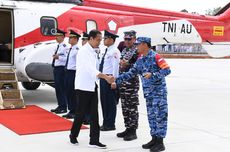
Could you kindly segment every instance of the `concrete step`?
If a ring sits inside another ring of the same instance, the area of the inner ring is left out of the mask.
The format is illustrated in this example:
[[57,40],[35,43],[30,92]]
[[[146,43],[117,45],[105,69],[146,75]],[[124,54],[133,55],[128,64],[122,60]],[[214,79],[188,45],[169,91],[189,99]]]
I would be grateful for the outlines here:
[[15,74],[13,73],[0,73],[0,80],[16,80]]
[[12,109],[23,108],[25,107],[23,98],[20,90],[19,89],[16,75],[14,70],[12,69],[0,69],[0,109]]
[[13,69],[0,69],[0,80],[16,80],[15,73]]
[[23,99],[4,99],[3,102],[2,107],[0,104],[0,109],[12,109],[25,108],[25,107]]
[[22,97],[21,98],[20,90],[14,89],[12,90],[2,90],[0,91],[2,95],[3,100],[8,99],[21,99]]
[[13,69],[0,69],[0,73],[15,73]]

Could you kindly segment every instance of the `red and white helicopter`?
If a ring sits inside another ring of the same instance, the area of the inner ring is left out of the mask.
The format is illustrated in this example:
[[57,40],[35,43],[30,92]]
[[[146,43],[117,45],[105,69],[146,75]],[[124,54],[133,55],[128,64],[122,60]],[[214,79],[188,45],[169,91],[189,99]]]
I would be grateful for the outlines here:
[[[108,2],[97,0],[38,0],[0,0],[0,45],[7,44],[8,48],[12,52],[7,55],[8,60],[0,59],[0,67],[16,67],[18,80],[22,82],[23,86],[30,89],[35,89],[39,86],[39,82],[43,82],[47,83],[53,81],[52,68],[51,69],[52,55],[56,47],[54,34],[57,27],[67,31],[71,29],[81,32],[96,29],[101,31],[108,30],[116,33],[119,35],[123,35],[123,32],[130,29],[137,31],[138,36],[149,36],[153,39],[152,45],[156,45],[170,43],[201,43],[211,56],[217,57],[221,57],[226,55],[230,55],[230,3],[225,6],[216,16],[207,16],[178,12],[166,11],[155,9],[149,9]],[[122,40],[122,36],[120,36],[120,40]]]

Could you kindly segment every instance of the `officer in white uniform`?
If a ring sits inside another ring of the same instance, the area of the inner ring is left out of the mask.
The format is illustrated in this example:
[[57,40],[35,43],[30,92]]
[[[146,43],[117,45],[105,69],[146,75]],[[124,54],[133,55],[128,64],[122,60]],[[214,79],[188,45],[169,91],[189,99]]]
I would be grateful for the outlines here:
[[63,31],[59,29],[57,29],[56,34],[56,40],[58,44],[55,52],[53,56],[53,60],[52,63],[54,79],[56,96],[57,97],[58,107],[54,109],[51,109],[51,112],[53,112],[57,114],[66,113],[67,111],[67,105],[65,87],[65,67],[67,56],[66,52],[67,52],[68,49],[65,43],[64,44],[64,40],[66,32]]
[[85,32],[83,32],[82,42],[82,46],[85,45],[88,41],[88,39],[89,35]]
[[77,106],[76,93],[74,87],[75,76],[76,70],[76,57],[79,49],[77,45],[78,42],[80,37],[81,37],[79,34],[72,30],[70,30],[69,39],[69,44],[71,44],[71,46],[67,53],[67,59],[65,67],[65,83],[66,93],[68,108],[69,112],[65,115],[62,116],[68,119],[73,119],[75,115],[75,110]]
[[[116,101],[116,96],[115,89],[111,89],[111,86],[106,80],[102,79],[100,81],[100,96],[102,108],[103,118],[103,124],[100,129],[102,131],[106,131],[115,130],[116,107],[117,102]],[[104,33],[104,44],[107,48],[102,52],[100,65],[99,66],[99,71],[103,73],[104,74],[111,76],[118,77],[119,72],[120,52],[118,48],[114,45],[115,41],[118,36],[110,32],[106,31]]]

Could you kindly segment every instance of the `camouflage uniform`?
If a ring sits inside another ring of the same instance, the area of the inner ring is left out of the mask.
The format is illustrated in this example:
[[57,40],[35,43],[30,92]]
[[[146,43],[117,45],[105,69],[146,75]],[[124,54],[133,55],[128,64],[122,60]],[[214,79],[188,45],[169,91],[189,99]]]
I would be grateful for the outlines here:
[[[138,128],[138,120],[139,116],[138,109],[139,101],[138,96],[139,84],[139,80],[138,76],[136,76],[125,82],[122,82],[119,87],[121,101],[122,111],[124,119],[125,127],[129,129],[129,128],[136,129]],[[128,65],[124,67],[120,66],[120,74],[121,74],[128,71],[133,65],[136,61],[138,56],[137,54],[137,50],[135,46],[131,47],[133,48],[124,48],[122,52],[121,53],[121,59],[127,60],[129,64]]]
[[[134,65],[128,72],[121,75],[116,79],[116,82],[118,86],[124,82],[122,81],[126,81],[130,79],[131,79],[137,75],[140,75],[141,77],[142,84],[144,96],[146,99],[147,110],[148,116],[149,125],[151,129],[151,135],[163,138],[166,136],[167,126],[168,111],[167,98],[167,89],[166,85],[165,76],[166,76],[171,73],[171,71],[168,65],[163,58],[161,58],[158,54],[151,50],[150,49],[147,55],[148,56],[143,56],[138,59]],[[144,78],[144,74],[148,72],[149,72],[153,75],[148,79]]]

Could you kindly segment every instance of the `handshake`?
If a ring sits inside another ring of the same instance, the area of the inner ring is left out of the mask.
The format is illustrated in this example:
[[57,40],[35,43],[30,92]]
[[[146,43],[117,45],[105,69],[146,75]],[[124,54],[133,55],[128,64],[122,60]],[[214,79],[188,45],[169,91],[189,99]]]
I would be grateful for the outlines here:
[[113,76],[108,76],[104,79],[110,84],[111,84],[111,88],[114,89],[116,89],[117,86],[115,82],[116,78]]
[[116,89],[116,83],[115,82],[116,78],[114,76],[110,76],[109,74],[109,76],[105,74],[100,73],[96,76],[99,78],[105,79],[110,85],[111,83],[111,88],[114,89]]

